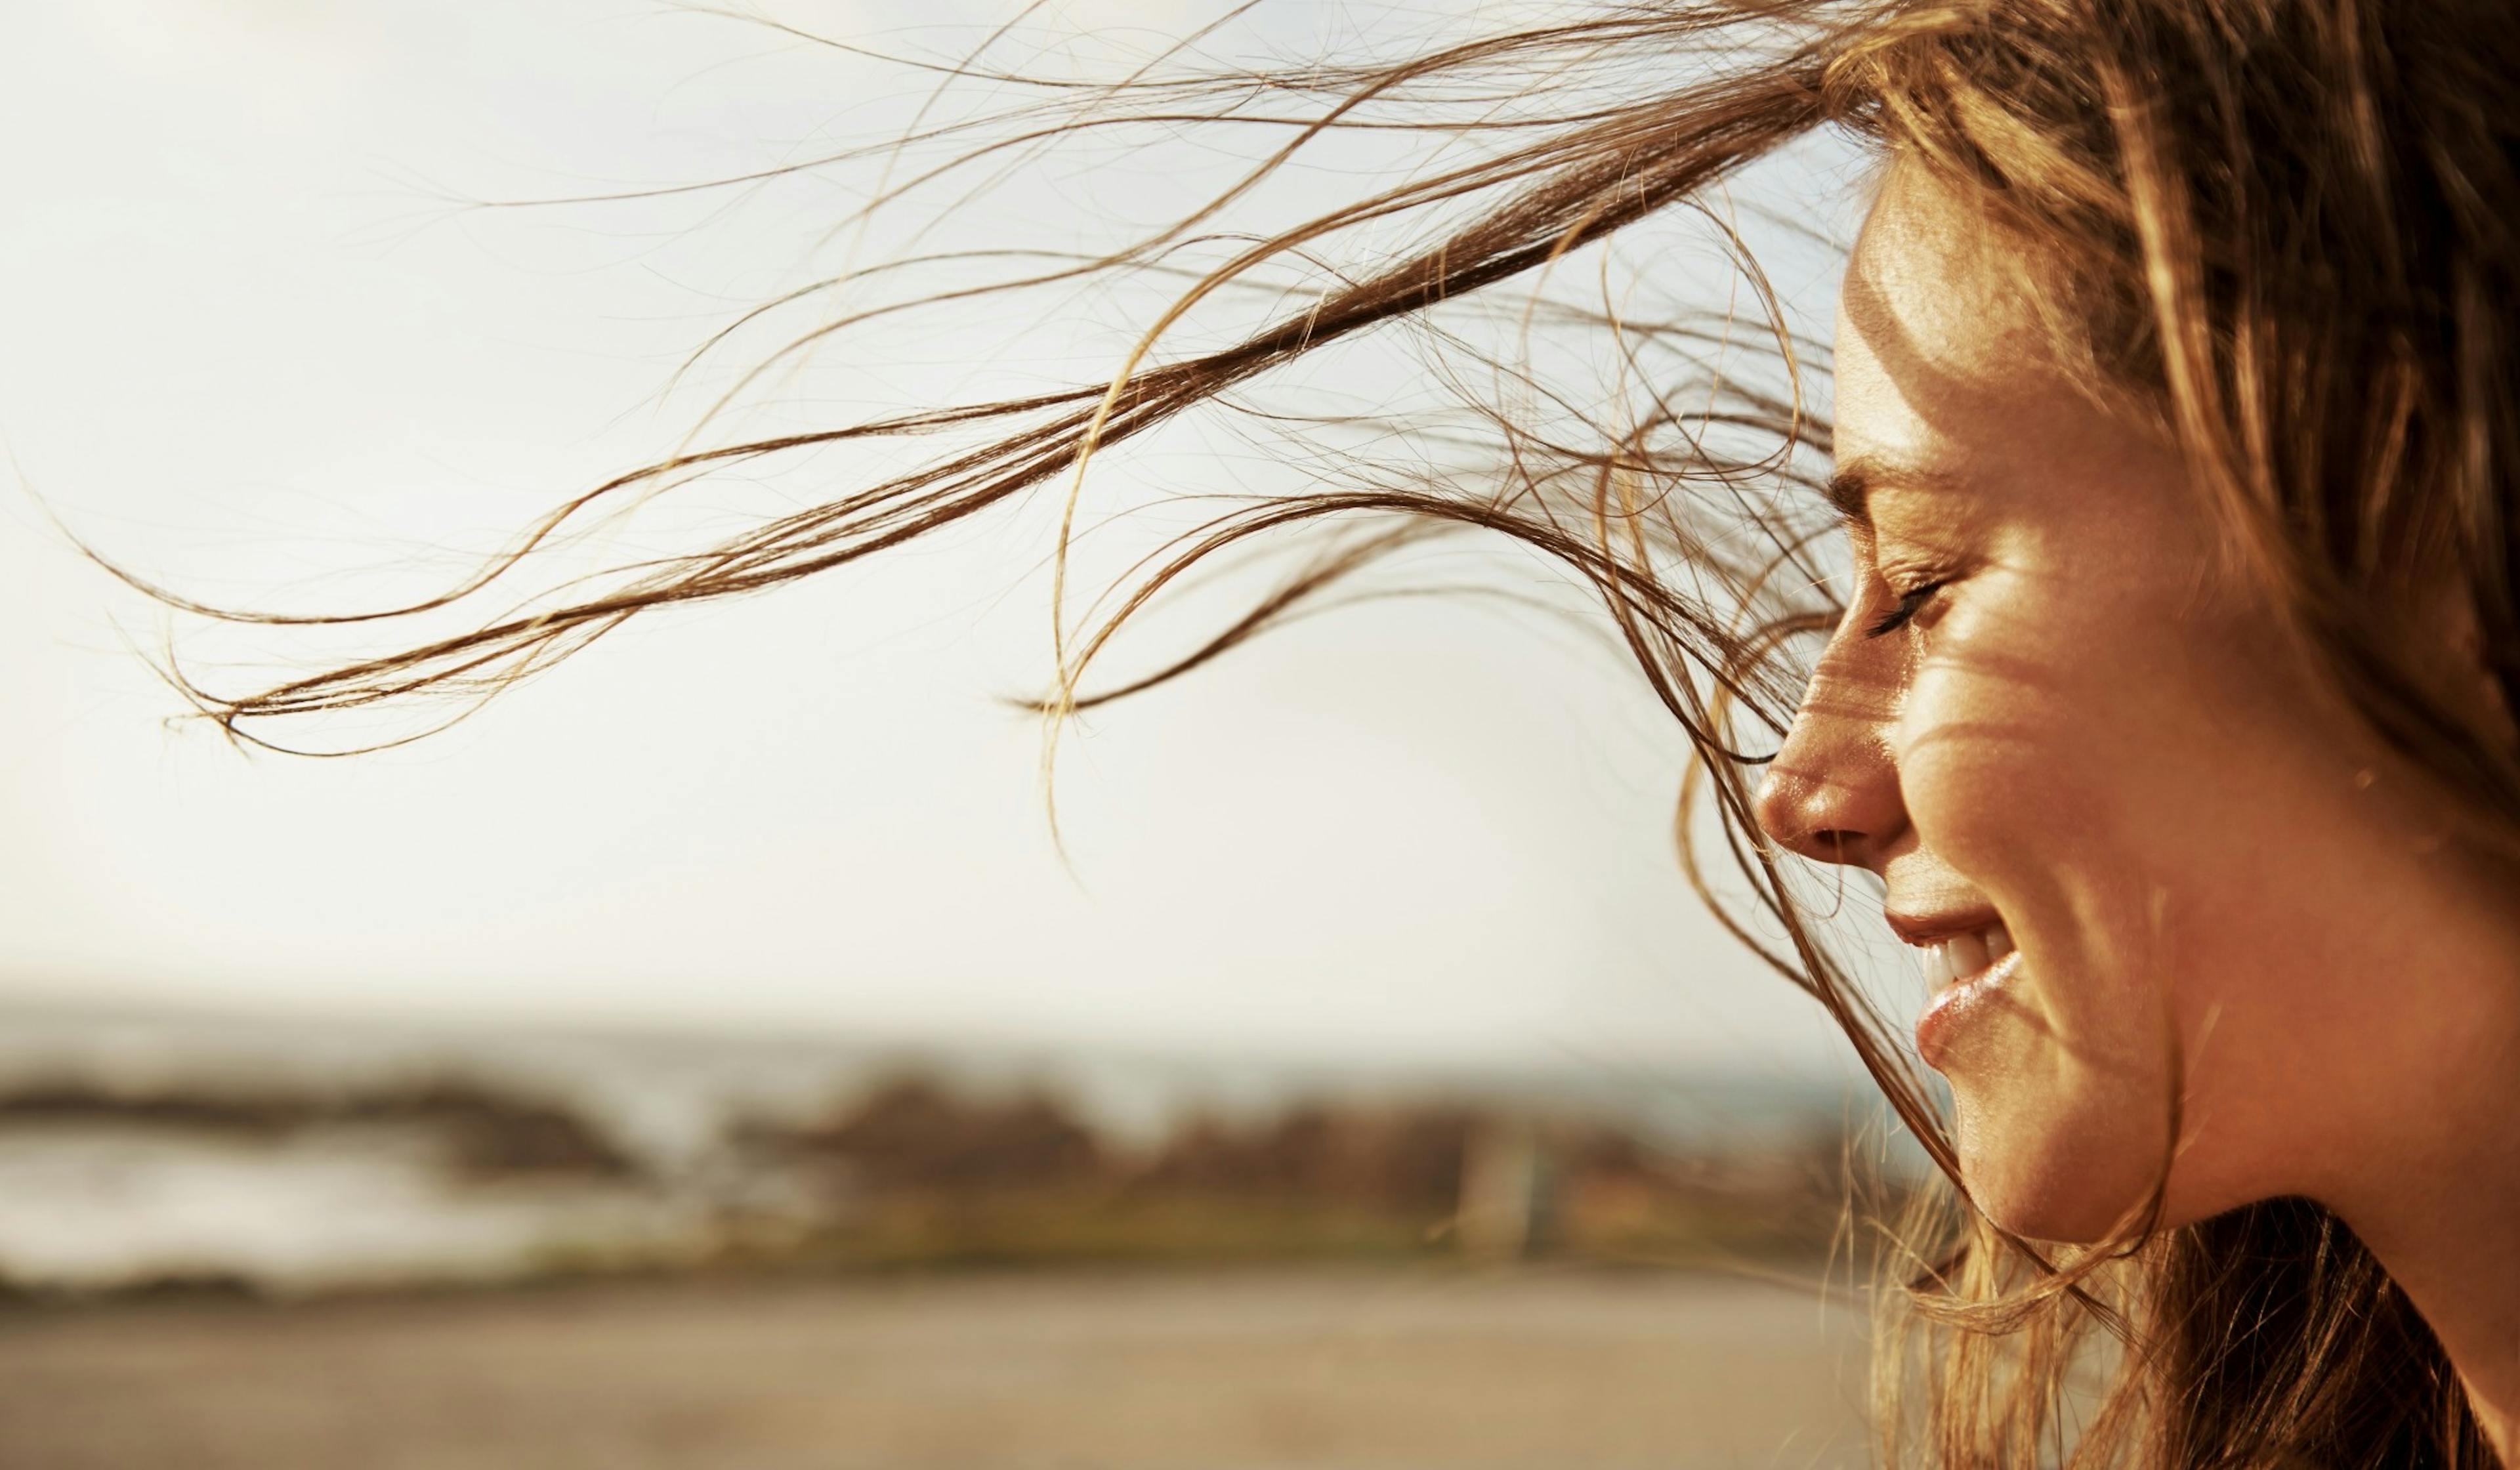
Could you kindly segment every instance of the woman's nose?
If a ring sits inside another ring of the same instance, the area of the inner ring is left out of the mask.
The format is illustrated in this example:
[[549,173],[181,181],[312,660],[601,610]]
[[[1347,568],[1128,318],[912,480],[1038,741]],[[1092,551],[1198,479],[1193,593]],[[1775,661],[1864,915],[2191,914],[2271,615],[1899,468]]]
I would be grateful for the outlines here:
[[1808,859],[1878,869],[1889,845],[1905,831],[1907,819],[1888,736],[1898,695],[1894,684],[1836,668],[1824,657],[1783,744],[1769,767],[1755,802],[1755,817],[1772,841]]

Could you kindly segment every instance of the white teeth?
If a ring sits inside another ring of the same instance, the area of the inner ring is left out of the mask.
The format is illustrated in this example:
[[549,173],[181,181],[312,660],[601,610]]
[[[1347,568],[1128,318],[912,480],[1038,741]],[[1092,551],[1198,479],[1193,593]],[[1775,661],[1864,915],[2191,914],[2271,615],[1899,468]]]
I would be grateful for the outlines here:
[[1929,992],[1936,992],[1956,982],[1978,974],[2014,952],[2014,945],[2007,928],[2000,922],[1975,933],[1955,935],[1917,947],[1919,966]]

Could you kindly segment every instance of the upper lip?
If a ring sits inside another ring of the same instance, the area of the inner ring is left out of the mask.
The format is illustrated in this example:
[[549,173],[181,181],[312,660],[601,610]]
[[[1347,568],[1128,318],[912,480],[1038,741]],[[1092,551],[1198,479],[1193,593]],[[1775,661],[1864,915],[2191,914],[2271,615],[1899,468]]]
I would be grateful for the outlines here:
[[1958,935],[1975,933],[2002,922],[2001,916],[1990,907],[1979,906],[1963,910],[1953,909],[1924,913],[1912,913],[1891,911],[1886,913],[1888,924],[1901,940],[1910,946],[1922,947]]

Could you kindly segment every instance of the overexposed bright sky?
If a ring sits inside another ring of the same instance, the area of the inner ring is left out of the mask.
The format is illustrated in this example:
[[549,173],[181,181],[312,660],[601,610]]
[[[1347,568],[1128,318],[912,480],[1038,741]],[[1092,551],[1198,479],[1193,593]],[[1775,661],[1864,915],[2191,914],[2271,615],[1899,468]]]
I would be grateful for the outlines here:
[[[742,604],[655,615],[440,738],[361,760],[248,759],[195,726],[146,666],[170,625],[84,565],[14,486],[0,503],[0,995],[786,1027],[1495,1063],[1616,1059],[1805,1063],[1831,1047],[1818,1013],[1736,953],[1696,907],[1670,854],[1668,815],[1686,745],[1613,654],[1491,605],[1402,602],[1295,626],[1179,686],[1098,715],[1063,744],[1059,798],[1074,868],[1061,868],[1041,815],[1038,726],[995,699],[1039,689],[1049,666],[1039,516],[983,525],[908,556]],[[432,581],[560,496],[673,446],[706,396],[659,394],[680,354],[749,302],[791,284],[826,200],[805,188],[733,206],[453,214],[431,193],[540,198],[737,173],[902,125],[923,85],[732,22],[630,0],[96,0],[0,9],[0,431],[23,484],[107,551],[216,600],[337,608]],[[1007,13],[977,0],[798,0],[772,10],[822,31],[927,47]],[[1194,25],[1204,7],[1116,0],[1062,6],[1042,27]],[[1339,8],[1286,3],[1264,22],[1302,51]],[[1103,338],[1079,331],[1074,365],[1034,363],[1052,378],[1107,374]],[[1824,326],[1830,281],[1783,280]],[[929,341],[922,371],[952,381],[957,341]]]

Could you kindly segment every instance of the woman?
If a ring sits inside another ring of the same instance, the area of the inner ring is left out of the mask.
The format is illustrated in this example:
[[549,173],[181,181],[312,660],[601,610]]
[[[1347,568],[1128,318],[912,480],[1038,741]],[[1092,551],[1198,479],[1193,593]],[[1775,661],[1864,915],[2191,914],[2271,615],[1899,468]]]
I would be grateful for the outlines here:
[[[1102,127],[1112,95],[1168,123],[1284,127],[1291,151],[1411,106],[1423,125],[1501,145],[1250,246],[1198,279],[1110,383],[682,455],[571,502],[516,555],[608,494],[850,438],[980,428],[988,439],[736,539],[409,649],[205,707],[249,739],[276,720],[428,692],[489,689],[659,603],[743,594],[838,566],[1046,485],[1070,495],[1087,460],[1375,324],[1429,316],[1681,205],[1808,133],[1851,132],[1880,160],[1840,302],[1833,425],[1801,411],[1800,387],[1662,391],[1586,443],[1504,426],[1498,474],[1401,487],[1372,479],[1238,506],[1175,546],[1103,622],[1062,639],[1054,718],[1101,697],[1080,681],[1113,626],[1202,557],[1296,520],[1366,517],[1277,596],[1172,670],[1196,665],[1430,526],[1502,531],[1559,558],[1592,587],[1696,748],[1734,858],[1790,941],[1770,958],[1822,1001],[1958,1190],[1899,1232],[1893,1336],[1876,1368],[1884,1457],[1931,1465],[2485,1465],[2520,1461],[2520,1137],[2505,1126],[2520,1075],[2520,740],[2510,714],[2520,667],[2520,368],[2510,324],[2520,265],[2520,18],[2483,0],[1976,0],[1948,4],[1707,6],[1664,0],[1383,64],[1207,77],[1152,71],[1043,127]],[[1871,873],[1930,982],[1914,1048],[1951,1086],[1948,1131],[1887,1026],[1797,917],[1797,893],[1840,867]],[[1165,356],[1174,320],[1260,271],[1329,251],[1349,230],[1468,200],[1479,209],[1214,350]],[[1852,580],[1816,574],[1810,519],[1750,490],[1799,480],[1802,449],[1834,451],[1822,496],[1844,524]],[[1028,279],[1155,271],[1202,225],[1201,213],[1127,251]],[[1632,366],[1707,339],[1692,326],[1611,323]],[[516,557],[428,609],[475,594]]]

